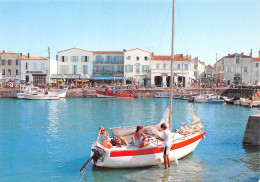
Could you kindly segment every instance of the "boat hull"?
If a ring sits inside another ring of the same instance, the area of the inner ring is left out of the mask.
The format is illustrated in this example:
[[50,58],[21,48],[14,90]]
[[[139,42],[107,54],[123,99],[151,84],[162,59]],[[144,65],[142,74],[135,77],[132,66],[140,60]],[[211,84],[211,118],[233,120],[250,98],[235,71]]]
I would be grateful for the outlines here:
[[[163,148],[164,147],[160,146],[159,147],[143,148],[141,149],[139,148],[127,150],[123,150],[109,151],[108,149],[104,148],[105,151],[104,158],[103,158],[95,163],[94,164],[94,165],[102,167],[113,168],[126,168],[141,167],[157,165],[164,162],[163,157]],[[201,139],[205,134],[205,132],[203,132],[191,138],[175,144],[173,145],[171,150],[169,154],[170,161],[174,161],[176,156],[177,160],[178,159],[182,158],[193,152],[199,143]],[[96,144],[95,142],[92,146],[92,148],[97,145]]]
[[223,104],[224,102],[224,100],[208,100],[208,103],[215,104]]
[[24,97],[24,99],[29,100],[58,100],[61,98],[57,95],[42,95],[34,94],[36,95],[32,94],[27,94],[29,95],[25,94]]

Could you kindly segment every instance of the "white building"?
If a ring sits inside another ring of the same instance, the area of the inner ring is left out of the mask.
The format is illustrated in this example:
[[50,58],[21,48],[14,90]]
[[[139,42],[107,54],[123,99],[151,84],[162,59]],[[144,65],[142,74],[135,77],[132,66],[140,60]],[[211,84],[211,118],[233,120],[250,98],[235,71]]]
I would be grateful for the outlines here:
[[143,85],[147,86],[150,85],[151,73],[150,74],[151,57],[151,53],[147,51],[137,48],[135,49],[129,50],[124,52],[124,73],[125,83],[140,83],[138,84]]
[[[155,55],[152,52],[151,65],[151,84],[156,86],[159,87],[169,87],[170,85],[171,65],[171,56],[167,56]],[[191,82],[192,83],[195,79],[195,78],[194,74],[195,70],[194,62],[186,58],[184,58],[182,54],[180,54],[174,56],[174,62],[173,69],[174,67],[173,74],[173,80],[176,86],[181,87],[181,83],[183,83],[183,87],[189,87]]]
[[46,83],[50,83],[50,75],[56,73],[57,73],[57,64],[56,60],[50,59],[49,61],[49,58],[36,56],[32,56],[28,53],[27,55],[21,54],[20,53],[21,67],[20,65],[21,72],[20,79],[25,81],[28,82],[41,83],[39,82]]
[[250,77],[251,81],[249,82],[253,83],[257,83],[260,82],[260,54],[259,52],[259,57],[256,57],[252,58],[251,71],[252,69],[251,75],[251,79]]
[[[93,52],[77,48],[70,48],[72,49],[62,50],[64,51],[59,51],[56,58],[57,60],[58,66],[57,64],[58,71],[57,69],[57,74],[61,75],[63,78],[68,79],[76,79],[80,77],[80,75],[92,75],[93,71]],[[57,75],[52,75],[56,78]]]
[[[242,53],[240,54],[237,53],[233,54],[229,54],[229,55],[222,58],[216,63],[215,69],[216,75],[216,79],[218,83],[223,82],[227,84],[227,85],[244,83],[244,84],[248,84],[254,82],[259,79],[254,77],[259,69],[259,67],[254,67],[254,61],[252,61],[252,57],[250,56],[245,55]],[[253,74],[252,69],[254,69],[254,73]]]

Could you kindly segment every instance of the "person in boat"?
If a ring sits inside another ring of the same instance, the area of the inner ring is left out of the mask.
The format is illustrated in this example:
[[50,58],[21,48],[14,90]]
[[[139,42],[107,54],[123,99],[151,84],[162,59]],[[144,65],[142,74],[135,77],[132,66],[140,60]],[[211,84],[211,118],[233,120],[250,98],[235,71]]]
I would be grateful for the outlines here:
[[137,126],[136,132],[134,134],[134,146],[141,148],[142,148],[148,145],[150,143],[147,141],[142,141],[146,138],[149,138],[145,135],[144,134],[142,130],[144,128],[141,126]]
[[172,145],[171,142],[171,133],[168,129],[167,131],[167,126],[164,122],[160,127],[161,127],[163,131],[163,135],[162,138],[158,137],[157,139],[163,141],[164,151],[163,149],[164,155],[164,161],[165,169],[167,169],[167,164],[169,169],[170,168],[170,164],[169,153]]
[[101,126],[99,130],[98,135],[100,137],[100,141],[101,145],[109,149],[112,148],[112,144],[108,141],[110,141],[109,137],[109,133],[105,131],[104,127]]

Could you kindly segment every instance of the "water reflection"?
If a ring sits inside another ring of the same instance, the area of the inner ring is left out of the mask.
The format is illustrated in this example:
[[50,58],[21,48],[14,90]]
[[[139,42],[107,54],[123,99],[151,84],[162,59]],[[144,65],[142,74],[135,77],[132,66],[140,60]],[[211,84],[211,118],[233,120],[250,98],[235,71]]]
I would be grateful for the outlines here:
[[245,150],[246,154],[242,159],[241,157],[240,161],[244,162],[246,167],[252,171],[254,172],[258,172],[259,174],[260,168],[260,146],[243,146],[244,151]]
[[170,169],[165,170],[162,164],[161,169],[157,166],[142,168],[119,169],[110,169],[93,167],[92,174],[93,172],[94,181],[113,181],[116,179],[120,179],[120,181],[147,181],[156,182],[161,181],[159,182],[172,181],[203,181],[203,175],[205,175],[205,171],[207,167],[207,163],[202,159],[194,154],[192,154],[184,158],[179,161],[179,165],[177,165],[173,162],[170,164],[172,165]]

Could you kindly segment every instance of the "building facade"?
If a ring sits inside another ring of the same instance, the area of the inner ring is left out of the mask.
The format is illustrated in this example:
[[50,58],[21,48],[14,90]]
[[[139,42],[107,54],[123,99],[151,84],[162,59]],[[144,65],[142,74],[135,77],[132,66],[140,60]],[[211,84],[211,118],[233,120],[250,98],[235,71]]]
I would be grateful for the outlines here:
[[56,57],[57,61],[57,73],[59,76],[58,78],[57,75],[53,75],[52,78],[62,79],[60,78],[69,79],[76,79],[80,78],[81,75],[92,75],[93,71],[93,52],[77,48],[74,48],[65,50],[58,52]]
[[235,85],[243,83],[245,84],[249,84],[254,82],[258,80],[258,76],[256,78],[257,72],[259,69],[255,63],[258,61],[253,61],[251,56],[244,55],[243,53],[240,54],[236,53],[234,54],[230,54],[222,58],[218,61],[217,62],[215,66],[215,78],[217,83],[223,82],[224,83],[228,85],[235,84]]
[[2,52],[0,52],[0,69],[1,75],[0,73],[0,78],[2,82],[7,82],[12,81],[19,82],[20,80],[20,54],[18,53],[13,53],[9,51],[5,51],[5,50]]
[[50,77],[51,73],[54,74],[57,68],[56,66],[57,64],[56,60],[49,60],[49,58],[37,56],[32,56],[28,53],[27,55],[21,54],[20,53],[21,67],[21,72],[20,79],[26,81],[26,82],[41,83],[50,83]]
[[[195,77],[195,63],[190,60],[186,58],[188,57],[183,57],[183,54],[179,54],[174,56],[173,75],[173,80],[174,84],[178,87],[187,87],[191,86],[191,83],[194,83]],[[153,86],[162,87],[169,87],[170,85],[171,65],[171,56],[166,56],[154,55],[152,52],[151,65],[151,83]]]
[[256,83],[260,82],[260,54],[259,57],[256,57],[252,58],[251,71],[252,69],[251,76],[251,83],[257,84]]
[[140,84],[141,85],[146,86],[150,86],[151,75],[150,71],[151,57],[151,53],[147,51],[137,48],[135,49],[129,50],[124,52],[124,72],[125,84],[132,83]]

